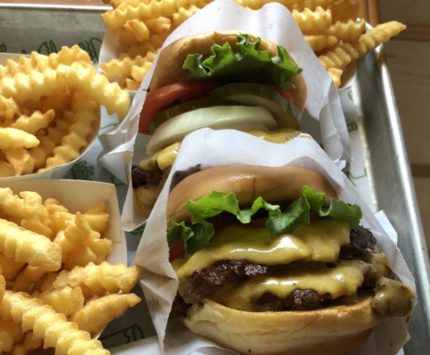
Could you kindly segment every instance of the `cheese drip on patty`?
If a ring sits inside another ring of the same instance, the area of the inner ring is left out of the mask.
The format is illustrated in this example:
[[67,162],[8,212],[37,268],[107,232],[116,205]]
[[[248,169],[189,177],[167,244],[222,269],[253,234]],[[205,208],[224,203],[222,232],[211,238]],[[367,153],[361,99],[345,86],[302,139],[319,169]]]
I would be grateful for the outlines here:
[[209,246],[198,251],[188,258],[175,261],[173,265],[179,279],[190,276],[195,272],[222,260],[245,260],[252,263],[266,265],[285,265],[298,260],[332,263],[337,261],[340,251],[340,247],[349,243],[350,228],[348,224],[330,219],[315,221],[309,225],[301,225],[292,233],[275,236],[266,228],[257,228],[253,226],[233,225],[223,228],[214,235]]
[[281,299],[286,299],[295,289],[310,289],[316,292],[320,295],[329,295],[334,299],[344,296],[351,296],[356,294],[357,290],[363,283],[366,274],[372,269],[372,265],[361,260],[342,260],[334,267],[329,267],[323,264],[318,265],[312,264],[303,264],[296,268],[293,268],[283,275],[267,275],[254,277],[238,285],[231,285],[224,288],[211,297],[217,302],[234,309],[249,311],[253,310],[254,301],[266,293],[269,293]]

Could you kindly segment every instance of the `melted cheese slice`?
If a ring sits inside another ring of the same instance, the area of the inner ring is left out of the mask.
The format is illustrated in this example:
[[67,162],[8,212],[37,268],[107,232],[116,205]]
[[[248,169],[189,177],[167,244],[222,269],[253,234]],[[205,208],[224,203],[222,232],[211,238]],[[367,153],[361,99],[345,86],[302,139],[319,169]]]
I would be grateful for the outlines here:
[[[277,130],[269,131],[257,130],[253,130],[246,132],[252,135],[273,143],[284,143],[298,136],[305,137],[311,137],[308,135],[292,129],[279,129]],[[172,144],[161,150],[155,154],[155,158],[160,169],[164,170],[172,166],[175,159],[179,151],[180,143],[176,142],[177,143]]]
[[341,246],[349,243],[350,228],[348,224],[333,220],[327,219],[314,222],[309,225],[300,225],[292,234],[285,234],[278,237],[273,236],[266,228],[257,228],[250,226],[231,225],[217,232],[211,241],[211,245],[195,253],[187,259],[183,259],[173,262],[178,278],[183,278],[189,276],[193,273],[213,264],[214,262],[224,260],[245,260],[253,263],[267,265],[284,265],[297,260],[324,262],[336,262]]
[[238,285],[224,288],[212,297],[216,301],[229,307],[241,310],[252,310],[253,301],[257,299],[265,293],[270,293],[282,299],[284,299],[296,289],[311,289],[315,291],[320,295],[328,294],[334,299],[343,296],[353,296],[364,281],[364,275],[373,267],[369,264],[360,260],[340,261],[336,266],[331,268],[324,265],[302,265],[298,268],[294,268],[284,276],[274,276],[266,275],[252,278]]

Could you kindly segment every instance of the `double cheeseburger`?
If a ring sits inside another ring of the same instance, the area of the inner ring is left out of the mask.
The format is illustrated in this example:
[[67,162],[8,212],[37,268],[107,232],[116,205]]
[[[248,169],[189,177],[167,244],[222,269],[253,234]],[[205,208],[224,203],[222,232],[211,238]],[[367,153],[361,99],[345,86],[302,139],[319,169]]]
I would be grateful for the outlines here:
[[396,280],[384,254],[377,251],[375,238],[369,230],[360,226],[361,211],[358,206],[345,203],[337,199],[335,190],[323,176],[311,170],[299,167],[265,167],[241,165],[227,165],[199,171],[181,180],[170,192],[168,203],[168,225],[167,237],[170,248],[170,258],[179,280],[178,293],[172,308],[171,317],[182,317],[184,324],[192,331],[240,353],[265,354],[338,354],[353,350],[366,340],[374,328],[383,317],[410,316],[415,296],[407,286]]
[[180,142],[189,133],[204,127],[218,129],[227,128],[245,131],[272,142],[281,143],[298,135],[298,119],[304,108],[306,97],[306,88],[300,69],[289,55],[286,49],[271,42],[248,34],[232,32],[217,32],[180,39],[173,43],[162,51],[153,75],[147,97],[141,112],[139,127],[140,132],[150,135],[146,153],[149,158],[133,168],[133,185],[135,189],[135,205],[142,215],[148,215],[162,187],[179,149]]

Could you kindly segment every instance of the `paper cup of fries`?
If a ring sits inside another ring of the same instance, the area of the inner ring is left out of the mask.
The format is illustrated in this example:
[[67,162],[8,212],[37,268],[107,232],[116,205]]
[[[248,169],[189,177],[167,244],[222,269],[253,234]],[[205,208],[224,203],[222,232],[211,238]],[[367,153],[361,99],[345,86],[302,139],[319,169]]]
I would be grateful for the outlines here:
[[[118,201],[116,191],[114,185],[106,183],[91,181],[56,179],[58,180],[33,180],[0,182],[0,188],[10,188],[14,193],[14,195],[18,195],[23,191],[31,191],[39,195],[43,202],[48,205],[56,200],[63,206],[62,210],[66,212],[65,208],[72,214],[88,210],[93,211],[97,211],[101,218],[93,217],[97,222],[97,229],[103,234],[103,238],[112,241],[112,247],[110,252],[106,256],[106,261],[113,263],[127,263],[127,258],[126,245],[124,233],[121,228]],[[13,202],[20,203],[19,197],[14,197]],[[22,202],[23,209],[26,202],[25,197]],[[63,218],[69,218],[71,215],[64,214]],[[58,222],[60,223],[67,222],[67,220]],[[5,206],[5,201],[0,204]],[[39,198],[35,194],[33,198]],[[8,193],[6,196],[12,197]],[[46,199],[50,199],[47,204]]]
[[29,55],[2,55],[0,66],[0,177],[22,177],[29,178],[63,177],[74,163],[86,153],[96,138],[100,127],[100,105],[105,106],[109,114],[116,114],[121,121],[126,115],[130,105],[130,97],[128,92],[122,89],[115,83],[110,83],[106,77],[98,73],[88,54],[78,46],[64,47],[57,53],[52,53],[47,56],[33,52]]
[[[43,342],[47,347],[64,348],[67,353],[77,346],[99,353],[106,353],[100,342],[90,339],[98,337],[108,322],[118,317],[129,308],[140,302],[140,298],[130,292],[139,278],[139,270],[135,267],[127,267],[126,243],[121,227],[115,186],[107,183],[71,180],[26,180],[0,183],[0,279],[4,280],[6,289],[0,303],[0,340],[8,339],[6,343],[0,341],[0,350],[7,352],[22,350],[28,351],[41,347]],[[60,339],[63,332],[77,340],[64,345]],[[54,334],[52,328],[61,329],[60,334]],[[37,330],[31,325],[37,321]],[[10,321],[11,311],[15,322]],[[9,323],[15,326],[6,327]]]

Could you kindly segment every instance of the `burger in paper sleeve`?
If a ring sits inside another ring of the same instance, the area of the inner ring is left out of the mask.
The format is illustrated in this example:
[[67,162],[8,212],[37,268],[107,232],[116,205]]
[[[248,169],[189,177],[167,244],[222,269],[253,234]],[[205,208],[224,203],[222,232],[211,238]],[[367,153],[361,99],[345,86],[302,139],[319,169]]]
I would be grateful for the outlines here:
[[244,165],[227,165],[202,170],[173,182],[168,201],[168,226],[167,235],[170,251],[170,260],[179,280],[178,293],[172,308],[171,317],[181,317],[184,323],[191,331],[208,338],[227,348],[243,353],[262,354],[339,354],[353,350],[366,341],[375,326],[385,317],[410,317],[415,299],[413,291],[399,281],[391,270],[385,255],[377,249],[376,240],[371,231],[360,225],[361,207],[338,200],[334,189],[324,177],[315,171],[300,167],[267,167]]
[[276,143],[282,143],[300,134],[298,120],[303,111],[306,99],[306,87],[300,69],[284,48],[272,42],[243,33],[231,32],[216,32],[180,39],[163,49],[158,60],[141,113],[139,127],[140,132],[150,135],[146,153],[148,157],[137,166],[133,167],[132,178],[135,191],[135,206],[141,215],[148,215],[162,187],[179,149],[180,143],[187,134],[201,128],[208,127],[216,129],[237,129]]

